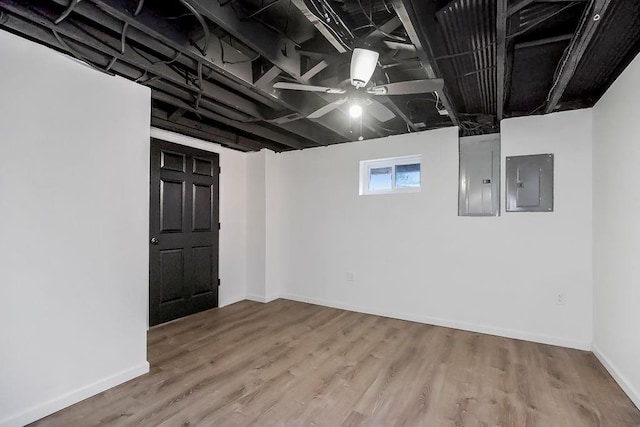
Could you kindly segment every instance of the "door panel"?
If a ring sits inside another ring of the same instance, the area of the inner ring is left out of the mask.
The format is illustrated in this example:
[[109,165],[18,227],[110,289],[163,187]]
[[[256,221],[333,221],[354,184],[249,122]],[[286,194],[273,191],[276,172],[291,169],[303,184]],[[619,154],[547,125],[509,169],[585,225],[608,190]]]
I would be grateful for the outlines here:
[[160,278],[161,304],[165,304],[174,302],[183,299],[185,274],[184,273],[184,258],[182,249],[173,249],[160,252],[161,276]]
[[211,261],[212,259],[212,246],[206,246],[204,247],[197,247],[192,249],[193,269],[193,273],[194,295],[198,295],[212,291],[210,290],[210,283],[212,282],[214,269]]
[[213,176],[214,170],[214,164],[210,160],[198,158],[197,157],[193,159],[193,173],[195,174],[209,176]]
[[195,184],[193,186],[193,231],[210,231],[212,226],[211,222],[212,216],[211,212],[212,208],[212,190],[211,185]]
[[162,225],[161,232],[179,232],[183,231],[184,194],[184,181],[177,181],[161,180],[160,195],[161,205],[160,220]]
[[165,170],[171,170],[181,172],[185,172],[185,165],[186,159],[184,154],[179,153],[175,153],[168,151],[161,151],[161,168]]
[[152,139],[151,151],[150,213],[150,325],[154,325],[218,306],[218,277],[219,155]]

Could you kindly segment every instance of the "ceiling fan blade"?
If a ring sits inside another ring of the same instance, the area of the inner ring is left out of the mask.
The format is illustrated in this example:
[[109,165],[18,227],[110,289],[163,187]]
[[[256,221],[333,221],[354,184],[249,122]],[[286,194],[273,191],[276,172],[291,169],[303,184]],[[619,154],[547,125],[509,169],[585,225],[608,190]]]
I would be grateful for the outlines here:
[[366,107],[365,111],[367,112],[380,122],[386,122],[396,117],[396,115],[388,108],[383,104],[378,101],[371,99],[372,103]]
[[326,105],[308,115],[307,118],[311,119],[315,119],[323,116],[327,114],[346,102],[348,98],[343,98],[331,103]]
[[386,40],[382,42],[390,49],[397,50],[401,50],[415,53],[416,51],[415,45],[408,43],[404,43]]
[[422,80],[416,80],[392,83],[384,85],[375,86],[369,89],[368,88],[368,93],[375,95],[403,95],[427,93],[441,90],[444,85],[443,79],[424,79]]
[[344,89],[331,88],[327,87],[307,85],[295,83],[282,82],[278,82],[273,85],[274,88],[279,89],[295,90],[312,92],[316,92],[331,93],[339,94],[346,93]]

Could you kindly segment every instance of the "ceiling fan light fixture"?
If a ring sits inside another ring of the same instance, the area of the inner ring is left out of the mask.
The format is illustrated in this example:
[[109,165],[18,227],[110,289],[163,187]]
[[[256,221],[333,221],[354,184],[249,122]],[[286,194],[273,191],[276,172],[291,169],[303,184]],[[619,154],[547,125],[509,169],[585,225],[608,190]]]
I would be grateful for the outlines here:
[[359,48],[355,48],[352,55],[350,70],[351,84],[357,88],[364,87],[369,81],[373,75],[378,61],[379,56],[378,52],[366,49]]
[[349,109],[350,116],[353,118],[359,118],[362,114],[362,109],[361,105],[357,104],[352,104]]

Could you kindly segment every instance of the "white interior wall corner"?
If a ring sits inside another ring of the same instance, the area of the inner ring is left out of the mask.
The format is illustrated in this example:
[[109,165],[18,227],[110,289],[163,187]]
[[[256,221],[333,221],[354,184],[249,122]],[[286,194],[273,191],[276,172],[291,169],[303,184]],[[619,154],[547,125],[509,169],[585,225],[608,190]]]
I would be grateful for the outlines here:
[[247,153],[247,200],[246,204],[247,230],[247,298],[255,301],[266,302],[265,286],[266,282],[266,191],[266,149],[258,152]]
[[594,352],[640,409],[640,336],[638,332],[640,313],[637,306],[640,299],[640,262],[640,222],[637,215],[640,210],[640,167],[640,144],[640,129],[636,126],[637,116],[637,102],[640,97],[640,55],[628,66],[594,107],[593,136],[594,140],[593,177],[593,234],[594,238],[593,265],[594,295],[593,307],[594,319]]

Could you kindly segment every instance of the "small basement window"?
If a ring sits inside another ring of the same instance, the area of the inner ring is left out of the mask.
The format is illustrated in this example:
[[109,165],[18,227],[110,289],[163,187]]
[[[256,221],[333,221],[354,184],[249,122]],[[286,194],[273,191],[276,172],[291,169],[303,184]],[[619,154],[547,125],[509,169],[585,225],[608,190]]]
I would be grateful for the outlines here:
[[361,161],[360,164],[360,195],[386,194],[395,193],[419,192],[421,185],[421,155]]

